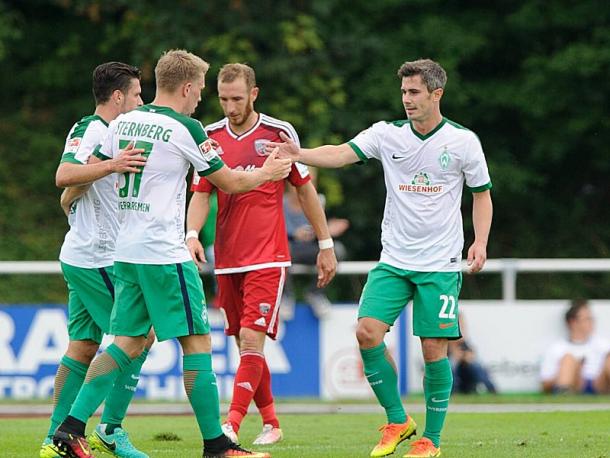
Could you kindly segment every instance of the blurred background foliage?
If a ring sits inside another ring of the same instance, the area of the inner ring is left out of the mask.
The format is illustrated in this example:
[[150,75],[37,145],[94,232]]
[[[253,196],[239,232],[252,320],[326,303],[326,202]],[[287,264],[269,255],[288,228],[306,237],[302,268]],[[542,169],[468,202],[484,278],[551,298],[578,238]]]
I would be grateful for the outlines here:
[[[221,1],[65,0],[0,1],[0,83],[2,90],[0,121],[0,260],[56,260],[67,226],[58,204],[59,191],[54,185],[54,175],[69,126],[94,109],[90,88],[92,68],[103,61],[120,60],[139,66],[143,71],[143,99],[150,103],[154,94],[154,65],[163,50],[185,47],[211,63],[205,96],[195,116],[207,124],[222,116],[215,94],[215,73],[226,62],[246,62],[255,68],[261,92],[256,109],[294,124],[305,147],[347,141],[377,120],[404,119],[396,71],[402,62],[428,56],[440,62],[450,75],[442,105],[443,115],[474,130],[481,138],[492,175],[495,215],[488,257],[610,257],[610,155],[609,105],[610,97],[610,9],[605,1],[531,0],[517,1],[399,0]],[[349,218],[352,228],[342,237],[352,260],[377,260],[380,251],[379,230],[385,195],[382,171],[378,164],[320,171],[319,188],[326,195],[328,215]],[[520,276],[520,298],[610,297],[609,275]],[[66,296],[61,279],[0,276],[0,302],[64,302]],[[481,275],[465,280],[465,298],[499,297],[499,278]],[[334,298],[353,299],[363,279],[339,280],[330,293]],[[467,244],[471,242],[470,195],[463,196]]]

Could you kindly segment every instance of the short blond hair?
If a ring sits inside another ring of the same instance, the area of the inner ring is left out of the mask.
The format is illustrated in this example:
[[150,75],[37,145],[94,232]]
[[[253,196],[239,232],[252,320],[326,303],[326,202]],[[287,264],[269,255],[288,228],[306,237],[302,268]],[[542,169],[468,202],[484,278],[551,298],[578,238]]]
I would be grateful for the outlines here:
[[185,50],[178,49],[174,49],[165,52],[160,58],[155,68],[155,74],[157,90],[161,90],[169,92],[174,92],[182,84],[186,82],[193,81],[200,77],[205,75],[209,68],[209,64],[199,57]]
[[255,70],[246,64],[236,63],[231,63],[223,66],[219,72],[218,77],[218,82],[229,83],[240,77],[243,77],[249,90],[256,86]]

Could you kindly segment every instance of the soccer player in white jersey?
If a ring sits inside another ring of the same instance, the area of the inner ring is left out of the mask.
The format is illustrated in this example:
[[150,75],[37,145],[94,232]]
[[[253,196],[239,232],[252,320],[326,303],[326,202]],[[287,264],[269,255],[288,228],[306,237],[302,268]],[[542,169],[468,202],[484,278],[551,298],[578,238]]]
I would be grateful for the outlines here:
[[443,117],[439,108],[446,81],[446,73],[438,63],[427,59],[404,63],[397,72],[401,82],[402,101],[409,120],[390,122],[378,122],[358,135],[350,142],[338,146],[328,145],[312,149],[300,149],[285,135],[283,144],[271,143],[266,148],[280,147],[281,154],[305,164],[321,167],[338,167],[375,158],[382,163],[387,194],[382,225],[382,251],[379,264],[370,272],[360,302],[356,334],[359,344],[366,377],[387,415],[388,423],[382,427],[382,438],[370,453],[373,458],[392,454],[399,443],[415,434],[417,424],[405,413],[399,395],[395,365],[383,342],[384,336],[409,301],[413,301],[413,333],[420,337],[425,364],[424,389],[426,404],[426,425],[422,438],[413,442],[405,457],[431,457],[440,455],[440,435],[446,414],[452,386],[452,372],[447,356],[448,340],[460,338],[457,301],[461,285],[461,257],[464,241],[460,206],[464,183],[473,196],[473,222],[475,238],[468,250],[467,263],[472,274],[481,270],[486,260],[486,248],[492,219],[491,182],[479,138],[471,131]]
[[[102,168],[87,164],[89,157],[106,135],[108,123],[119,115],[142,105],[139,69],[121,62],[110,62],[99,65],[93,72],[93,90],[96,106],[94,114],[84,117],[73,126],[68,135],[56,178],[59,187],[91,184],[85,187],[67,188],[62,200],[72,204],[67,206],[70,229],[61,248],[60,258],[62,270],[69,289],[68,320],[69,346],[60,363],[55,380],[53,413],[48,433],[41,447],[40,458],[60,457],[60,452],[52,442],[52,437],[57,427],[65,418],[84,380],[88,368],[101,342],[103,333],[108,333],[114,296],[114,282],[113,269],[114,243],[118,226],[113,172],[123,172],[134,170],[133,165],[139,164],[137,152],[127,152]],[[147,352],[143,352],[113,385],[107,396],[101,424],[96,429],[107,440],[116,444],[112,452],[114,456],[130,458],[147,457],[131,444],[121,424],[136,387],[138,377]]]
[[[256,445],[273,444],[282,439],[282,431],[276,414],[271,385],[271,375],[264,354],[265,337],[276,338],[280,303],[290,255],[283,210],[283,198],[285,182],[264,183],[250,192],[232,196],[218,190],[218,212],[215,245],[215,269],[218,285],[217,301],[222,309],[226,320],[225,334],[235,336],[240,352],[240,362],[235,375],[232,400],[223,430],[236,443],[241,424],[253,399],[262,417],[263,429],[254,441]],[[233,63],[224,65],[218,74],[218,94],[225,118],[206,127],[206,134],[221,146],[223,162],[232,167],[247,169],[261,165],[265,160],[264,143],[270,141],[280,141],[279,132],[287,133],[296,143],[299,138],[291,124],[254,111],[254,103],[259,93],[254,70],[246,64]],[[319,287],[325,287],[334,277],[337,262],[323,209],[307,168],[300,164],[294,164],[286,181],[295,186],[299,201],[315,232],[320,244],[317,261]],[[193,193],[189,206],[187,220],[187,245],[195,261],[205,261],[203,248],[197,237],[208,215],[210,196],[215,187],[207,178],[194,175]]]
[[201,100],[208,64],[200,58],[183,50],[173,50],[165,53],[159,60],[155,68],[157,90],[153,103],[118,117],[109,127],[108,135],[95,155],[99,160],[111,160],[126,146],[133,143],[147,159],[141,173],[124,173],[118,183],[120,224],[114,261],[116,299],[111,320],[111,333],[116,336],[112,344],[92,362],[84,384],[75,401],[69,415],[56,431],[52,441],[69,456],[92,457],[84,437],[86,422],[103,400],[109,386],[142,351],[151,324],[159,341],[178,338],[184,353],[183,362],[185,390],[195,413],[203,439],[203,457],[225,457],[244,456],[266,458],[269,454],[248,452],[231,441],[222,433],[216,379],[212,369],[210,328],[202,285],[197,268],[184,242],[184,221],[187,171],[192,163],[196,170],[225,192],[246,192],[267,181],[284,179],[290,171],[291,160],[277,158],[277,152],[272,153],[262,167],[249,171],[234,171],[225,166],[207,137],[200,122],[190,117]]

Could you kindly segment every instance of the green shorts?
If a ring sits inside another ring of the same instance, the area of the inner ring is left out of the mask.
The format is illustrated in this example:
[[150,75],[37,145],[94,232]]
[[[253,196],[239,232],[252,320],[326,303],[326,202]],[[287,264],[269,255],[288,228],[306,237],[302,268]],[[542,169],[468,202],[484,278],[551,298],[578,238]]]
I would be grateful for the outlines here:
[[69,290],[68,305],[68,331],[70,340],[91,340],[101,344],[103,334],[109,332],[109,325],[114,299],[114,278],[112,266],[99,268],[85,268],[77,267],[61,262],[61,268]]
[[369,317],[379,320],[391,326],[398,317],[409,301],[413,300],[413,329],[414,335],[422,337],[456,339],[461,337],[458,319],[458,298],[462,282],[462,272],[418,272],[400,269],[380,262],[375,268],[370,271],[360,301],[358,318]]
[[202,282],[194,261],[184,262],[185,263],[157,265],[114,262],[116,300],[110,322],[110,332],[115,335],[124,336],[146,336],[153,325],[158,341],[162,341],[177,337],[199,334],[208,334],[210,330]]

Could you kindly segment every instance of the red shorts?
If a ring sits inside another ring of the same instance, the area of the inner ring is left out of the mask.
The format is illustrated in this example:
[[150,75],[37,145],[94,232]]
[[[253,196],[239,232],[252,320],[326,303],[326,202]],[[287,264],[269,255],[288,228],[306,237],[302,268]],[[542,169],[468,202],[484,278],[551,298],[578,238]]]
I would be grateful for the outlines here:
[[266,333],[270,338],[275,339],[278,327],[278,316],[280,303],[286,275],[285,267],[270,268],[239,273],[217,275],[218,294],[217,301],[225,316],[225,335],[239,335],[239,331],[243,327]]

